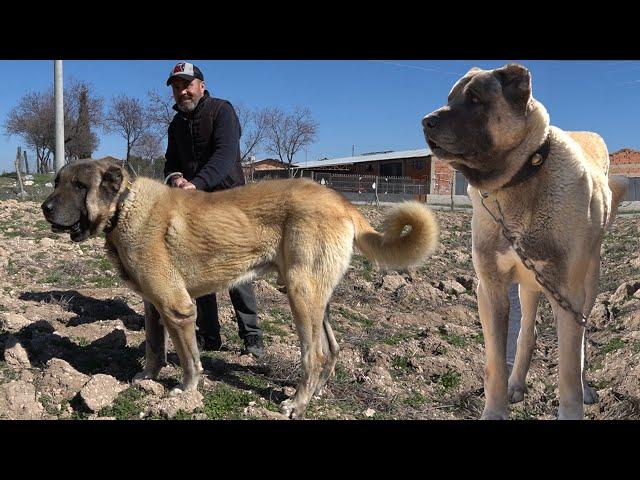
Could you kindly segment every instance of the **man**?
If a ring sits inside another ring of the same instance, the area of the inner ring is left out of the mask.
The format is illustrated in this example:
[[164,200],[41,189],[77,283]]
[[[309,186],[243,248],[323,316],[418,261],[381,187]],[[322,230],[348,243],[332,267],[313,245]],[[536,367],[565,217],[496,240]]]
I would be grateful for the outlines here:
[[[211,97],[205,87],[203,74],[197,66],[187,62],[178,62],[172,70],[166,84],[171,86],[176,103],[173,107],[177,112],[169,126],[164,174],[170,186],[187,190],[212,191],[236,187],[245,183],[240,161],[239,139],[241,134],[239,122],[234,109],[228,101]],[[256,302],[251,282],[229,290],[230,299],[234,307],[240,335],[245,345],[243,352],[259,357],[263,355],[262,331],[258,325]],[[216,295],[213,293],[196,299],[197,311],[198,344],[205,350],[220,350],[221,342]]]

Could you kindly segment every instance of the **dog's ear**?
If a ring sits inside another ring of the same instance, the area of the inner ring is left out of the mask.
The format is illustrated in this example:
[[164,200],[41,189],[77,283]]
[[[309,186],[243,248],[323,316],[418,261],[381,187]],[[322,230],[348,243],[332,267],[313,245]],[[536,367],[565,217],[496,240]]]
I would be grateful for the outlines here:
[[506,99],[520,110],[524,112],[531,96],[531,76],[529,70],[523,66],[518,64],[510,64],[495,70],[495,73],[502,86],[503,92]]
[[100,190],[109,196],[113,196],[119,191],[122,184],[123,179],[123,175],[122,168],[116,165],[112,165],[103,173],[102,178],[100,185]]

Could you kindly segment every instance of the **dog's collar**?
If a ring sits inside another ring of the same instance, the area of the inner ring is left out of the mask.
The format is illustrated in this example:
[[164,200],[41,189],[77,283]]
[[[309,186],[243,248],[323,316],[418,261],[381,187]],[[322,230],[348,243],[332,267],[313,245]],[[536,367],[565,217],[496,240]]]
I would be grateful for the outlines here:
[[[129,195],[130,191],[129,186],[127,186],[119,195],[116,204],[116,209],[114,214],[107,223],[104,228],[104,232],[109,233],[116,227],[119,220],[120,212],[125,202]],[[131,185],[130,181],[129,185]]]
[[513,187],[522,183],[530,178],[540,171],[546,160],[550,152],[551,140],[551,135],[547,134],[545,140],[539,148],[531,155],[520,169],[510,180],[500,188],[508,188]]

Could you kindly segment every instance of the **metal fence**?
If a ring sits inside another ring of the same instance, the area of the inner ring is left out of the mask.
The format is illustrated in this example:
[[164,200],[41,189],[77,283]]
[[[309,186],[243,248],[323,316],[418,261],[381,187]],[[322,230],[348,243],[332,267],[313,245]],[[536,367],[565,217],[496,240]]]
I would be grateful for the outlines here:
[[[388,177],[364,175],[342,174],[324,173],[298,170],[295,176],[299,178],[301,176],[311,178],[320,184],[325,185],[341,193],[351,201],[359,201],[374,204],[378,202],[395,202],[412,199],[426,202],[429,191],[429,184],[423,181],[405,177]],[[254,172],[254,181],[282,178],[288,178],[287,172],[283,170],[273,170],[271,171]]]
[[629,178],[629,188],[626,196],[625,201],[640,201],[640,178]]

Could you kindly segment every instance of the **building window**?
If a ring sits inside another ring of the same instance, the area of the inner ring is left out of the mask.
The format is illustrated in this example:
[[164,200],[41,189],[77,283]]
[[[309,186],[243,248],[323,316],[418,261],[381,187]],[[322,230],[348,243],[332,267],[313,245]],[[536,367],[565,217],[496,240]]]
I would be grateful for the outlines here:
[[425,163],[424,160],[415,160],[414,163],[414,168],[417,170],[421,170],[425,167]]

